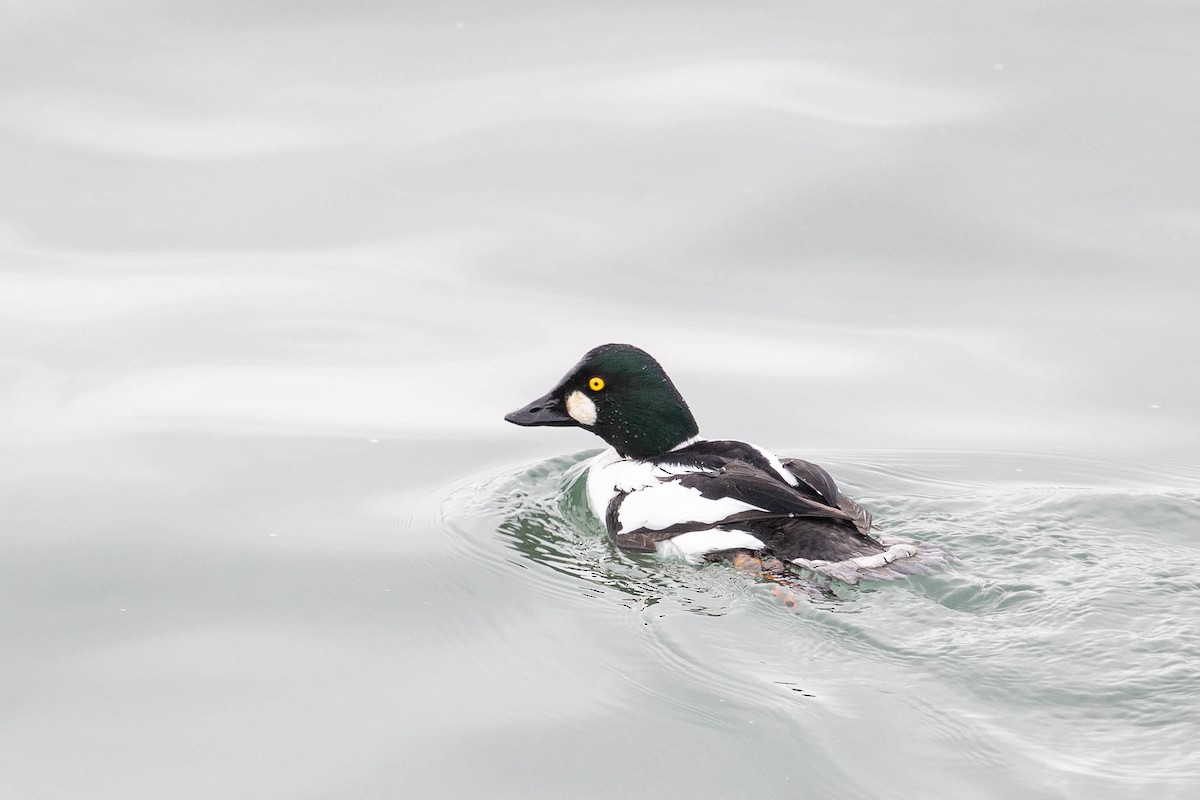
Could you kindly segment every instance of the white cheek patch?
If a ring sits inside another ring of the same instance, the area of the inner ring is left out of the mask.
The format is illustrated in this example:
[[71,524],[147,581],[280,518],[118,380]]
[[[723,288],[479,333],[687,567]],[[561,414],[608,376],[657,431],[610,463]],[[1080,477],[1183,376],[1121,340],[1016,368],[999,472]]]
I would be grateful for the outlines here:
[[580,391],[575,390],[566,398],[566,407],[568,415],[582,425],[587,426],[593,426],[597,419],[597,412],[594,402]]

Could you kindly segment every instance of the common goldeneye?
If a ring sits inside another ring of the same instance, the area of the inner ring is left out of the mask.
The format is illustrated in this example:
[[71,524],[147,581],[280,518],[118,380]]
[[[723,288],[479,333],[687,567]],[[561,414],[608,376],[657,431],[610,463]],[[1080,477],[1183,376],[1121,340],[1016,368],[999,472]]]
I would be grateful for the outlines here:
[[915,542],[878,540],[871,536],[872,514],[839,491],[832,477],[822,467],[796,458],[781,459],[759,447],[741,441],[702,439],[689,407],[657,361],[642,349],[626,344],[604,344],[588,352],[548,393],[504,418],[521,426],[580,426],[600,436],[611,447],[593,459],[586,471],[586,493],[590,508],[619,547],[627,551],[681,556],[694,563],[726,559],[740,568],[772,575],[785,574],[785,563],[849,583],[908,572],[919,549]]

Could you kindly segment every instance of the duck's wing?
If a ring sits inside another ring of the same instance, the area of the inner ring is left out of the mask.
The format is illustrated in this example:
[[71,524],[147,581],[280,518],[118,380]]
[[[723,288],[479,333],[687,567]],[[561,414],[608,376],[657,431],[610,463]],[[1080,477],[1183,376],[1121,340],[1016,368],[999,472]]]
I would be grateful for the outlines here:
[[717,498],[728,497],[748,504],[773,517],[819,517],[853,522],[852,516],[823,497],[819,499],[812,497],[800,487],[794,487],[782,481],[775,474],[741,462],[731,462],[719,471],[685,474],[675,478],[681,485],[696,490],[703,497]]
[[864,535],[869,535],[874,526],[871,513],[852,499],[843,494],[839,494],[837,503],[839,508],[851,516],[858,532]]
[[805,487],[813,493],[819,499],[832,506],[838,506],[839,491],[835,481],[829,473],[821,467],[805,460],[794,458],[782,459],[783,467],[795,477],[801,487]]
[[772,472],[767,472],[745,463],[734,461],[717,470],[689,472],[662,478],[656,484],[625,492],[619,490],[609,503],[605,520],[607,529],[617,545],[627,550],[649,552],[654,550],[656,542],[690,532],[724,527],[731,528],[769,519],[812,518],[846,523],[857,528],[856,516],[835,505],[812,498],[805,492],[784,482]]
[[840,509],[849,515],[860,533],[868,536],[873,526],[872,515],[858,503],[840,492],[832,476],[820,466],[801,459],[789,458],[782,461],[783,465],[799,482],[802,490],[806,488],[823,501]]

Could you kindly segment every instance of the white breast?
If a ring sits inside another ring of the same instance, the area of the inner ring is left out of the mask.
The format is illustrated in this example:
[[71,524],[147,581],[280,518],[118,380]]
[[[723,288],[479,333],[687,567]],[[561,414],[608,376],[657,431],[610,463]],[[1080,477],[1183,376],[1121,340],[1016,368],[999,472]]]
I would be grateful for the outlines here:
[[596,517],[603,523],[610,502],[615,495],[622,492],[629,493],[660,486],[662,478],[701,470],[676,465],[658,466],[639,461],[622,458],[610,447],[588,462],[586,487],[589,506]]
[[[692,522],[714,524],[740,512],[763,509],[732,498],[705,498],[696,490],[661,478],[704,470],[676,465],[659,466],[622,458],[610,449],[593,458],[587,473],[587,497],[592,511],[604,525],[609,503],[619,493],[626,493],[617,513],[618,533],[640,529],[663,530],[678,523]],[[659,554],[681,557],[693,562],[700,562],[705,554],[728,549],[763,549],[763,541],[744,531],[713,528],[683,533],[657,543]]]

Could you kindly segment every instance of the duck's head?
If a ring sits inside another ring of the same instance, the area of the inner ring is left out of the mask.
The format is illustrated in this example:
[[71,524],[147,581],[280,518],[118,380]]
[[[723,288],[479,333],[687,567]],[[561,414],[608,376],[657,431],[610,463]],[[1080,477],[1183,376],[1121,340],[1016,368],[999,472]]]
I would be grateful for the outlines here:
[[687,405],[657,361],[642,349],[626,344],[605,344],[591,350],[548,393],[504,417],[507,421],[524,426],[580,426],[600,436],[623,456],[635,458],[659,456],[698,434],[697,425]]

